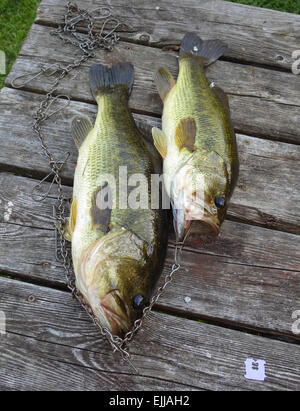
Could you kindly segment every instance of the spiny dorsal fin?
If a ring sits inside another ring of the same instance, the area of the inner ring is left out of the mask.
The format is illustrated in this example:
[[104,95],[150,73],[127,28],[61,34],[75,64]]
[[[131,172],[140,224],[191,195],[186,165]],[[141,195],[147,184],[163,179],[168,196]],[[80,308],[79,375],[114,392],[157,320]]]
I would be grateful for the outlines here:
[[90,120],[87,116],[76,116],[72,119],[71,126],[71,133],[78,151],[79,150],[83,142],[89,133],[93,128],[92,124]]
[[155,147],[152,135],[152,126],[144,122],[139,121],[135,120],[138,129],[142,135],[143,138],[149,152],[152,158],[155,172],[157,174],[161,174],[162,170],[162,159],[158,151]]
[[154,142],[154,144],[156,148],[162,157],[163,158],[165,158],[167,153],[167,142],[166,137],[162,130],[159,129],[155,127],[153,127],[152,130],[152,134]]
[[217,95],[220,100],[226,108],[229,112],[230,111],[229,102],[228,98],[224,91],[219,87],[213,87],[213,89]]
[[95,191],[93,196],[91,213],[92,219],[92,225],[93,229],[99,230],[106,234],[110,229],[110,220],[112,208],[112,191],[110,187],[106,181],[102,186]]
[[154,81],[156,85],[159,94],[162,100],[163,102],[167,96],[169,92],[174,86],[176,83],[172,75],[168,69],[163,67],[161,67],[157,72]]
[[192,118],[186,118],[181,120],[176,129],[175,134],[175,143],[179,150],[180,150],[185,147],[190,151],[192,152],[194,148],[196,133],[196,124],[194,119]]

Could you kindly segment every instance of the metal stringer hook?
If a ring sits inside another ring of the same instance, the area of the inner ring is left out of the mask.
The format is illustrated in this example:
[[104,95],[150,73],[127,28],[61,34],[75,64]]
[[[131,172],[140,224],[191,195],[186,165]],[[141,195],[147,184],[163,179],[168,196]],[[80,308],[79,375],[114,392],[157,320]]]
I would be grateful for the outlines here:
[[[58,63],[54,63],[54,64],[47,66],[42,66],[39,70],[32,73],[26,73],[16,77],[12,80],[11,84],[14,88],[18,89],[23,87],[30,82],[38,77],[43,74],[48,77],[50,77],[62,69]],[[21,79],[25,79],[23,82],[17,85],[16,82],[17,81]]]
[[[60,94],[53,98],[48,105],[47,109],[44,112],[45,117],[44,115],[43,121],[47,120],[48,119],[54,115],[62,111],[67,107],[68,107],[70,103],[70,99],[69,95],[64,95]],[[54,103],[60,98],[62,98],[65,97],[67,101],[65,102],[63,106],[53,111],[52,113],[48,114],[49,109],[52,105]]]
[[[52,188],[52,187],[56,181],[56,176],[54,170],[51,170],[48,175],[46,175],[43,179],[39,181],[39,183],[35,185],[31,191],[31,195],[32,199],[36,202],[41,202],[45,200],[49,195]],[[58,171],[62,171],[61,170],[66,163],[68,159],[70,156],[70,152],[67,152],[63,155],[66,157],[61,160],[59,160],[55,161],[55,167],[56,165]],[[36,192],[40,190],[44,182],[46,182],[53,174],[53,178],[51,181],[49,188],[46,193],[42,194],[36,194]],[[39,195],[39,198],[36,197],[36,195]]]

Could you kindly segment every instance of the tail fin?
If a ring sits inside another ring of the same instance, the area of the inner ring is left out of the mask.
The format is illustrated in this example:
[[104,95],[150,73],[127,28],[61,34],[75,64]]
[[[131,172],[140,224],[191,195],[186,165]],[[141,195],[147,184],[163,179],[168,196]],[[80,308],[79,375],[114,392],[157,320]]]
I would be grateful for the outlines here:
[[196,33],[190,32],[192,33],[186,33],[181,43],[180,54],[180,59],[186,57],[193,55],[203,58],[205,66],[209,65],[217,60],[221,56],[222,56],[227,49],[227,45],[223,42],[219,40],[207,40],[203,41]]
[[98,64],[91,67],[89,75],[91,90],[93,95],[96,100],[99,95],[109,92],[111,93],[113,89],[118,89],[123,88],[127,92],[128,96],[131,94],[134,78],[134,71],[133,67],[130,63],[126,62],[122,62],[112,66],[111,68],[106,67],[102,64]]

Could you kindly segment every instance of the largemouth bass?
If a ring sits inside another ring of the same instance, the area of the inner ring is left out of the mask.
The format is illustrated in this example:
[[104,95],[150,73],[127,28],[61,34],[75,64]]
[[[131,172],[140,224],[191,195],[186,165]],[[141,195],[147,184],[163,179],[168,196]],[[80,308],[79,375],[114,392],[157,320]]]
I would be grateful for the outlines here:
[[[93,128],[90,119],[84,116],[76,116],[71,123],[71,132],[79,152],[74,179],[73,196],[70,215],[64,234],[72,243],[72,255],[77,287],[89,304],[102,325],[115,335],[122,336],[132,328],[134,321],[141,315],[143,307],[148,304],[162,269],[167,245],[167,235],[165,213],[162,209],[151,209],[150,202],[151,175],[159,172],[161,159],[158,153],[158,164],[153,144],[153,151],[136,126],[128,106],[128,100],[133,83],[133,67],[128,63],[119,63],[110,69],[100,65],[93,66],[90,71],[91,90],[98,104],[98,114]],[[134,187],[127,187],[128,179],[133,175],[142,176],[147,187],[146,192],[149,196],[144,208],[131,209],[127,201],[130,195],[134,196]]]
[[170,72],[165,68],[160,68],[155,78],[157,88],[164,105],[162,119],[162,130],[153,127],[152,132],[155,145],[164,160],[163,165],[165,187],[170,198],[173,210],[174,224],[177,240],[182,241],[190,230],[193,221],[193,231],[197,225],[200,231],[209,228],[208,232],[218,234],[220,226],[225,216],[229,200],[237,180],[239,167],[235,134],[231,123],[228,99],[225,94],[220,88],[211,86],[205,75],[204,68],[219,58],[226,49],[226,45],[218,40],[212,40],[202,41],[195,33],[187,33],[182,41],[179,57],[179,73],[176,83]]

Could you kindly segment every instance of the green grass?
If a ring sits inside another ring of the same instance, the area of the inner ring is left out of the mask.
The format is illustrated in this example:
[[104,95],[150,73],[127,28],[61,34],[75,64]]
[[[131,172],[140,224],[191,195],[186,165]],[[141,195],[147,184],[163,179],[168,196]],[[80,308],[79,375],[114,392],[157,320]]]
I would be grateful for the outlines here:
[[252,6],[262,7],[286,12],[300,14],[300,0],[228,0],[235,3],[240,3]]
[[[37,8],[41,0],[0,0],[0,50],[4,51],[6,56],[6,73],[9,72],[19,52],[30,27],[34,20]],[[249,5],[269,8],[277,10],[300,14],[300,0],[229,0],[235,3],[240,3]],[[3,87],[6,75],[0,75],[0,89]]]
[[[4,51],[6,58],[6,73],[9,72],[20,50],[24,40],[35,18],[37,8],[41,0],[0,0],[0,50]],[[6,75],[0,75],[0,88],[3,88]]]

